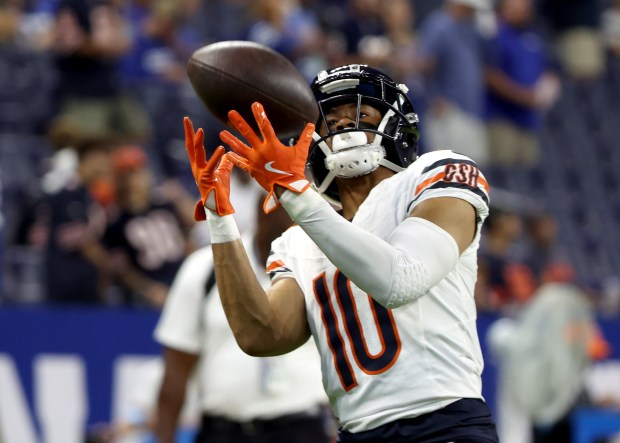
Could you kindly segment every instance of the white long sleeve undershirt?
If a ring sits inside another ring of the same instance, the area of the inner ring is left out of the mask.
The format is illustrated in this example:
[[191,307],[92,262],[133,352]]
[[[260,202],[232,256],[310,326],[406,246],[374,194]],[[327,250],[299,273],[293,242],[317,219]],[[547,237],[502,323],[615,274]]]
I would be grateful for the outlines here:
[[293,220],[303,229],[333,264],[357,286],[386,308],[395,308],[411,302],[425,294],[448,274],[456,265],[459,255],[458,247],[453,237],[435,224],[422,218],[410,217],[397,226],[389,238],[385,241],[342,218],[316,191],[309,189],[301,193],[286,191],[282,194],[280,201]]

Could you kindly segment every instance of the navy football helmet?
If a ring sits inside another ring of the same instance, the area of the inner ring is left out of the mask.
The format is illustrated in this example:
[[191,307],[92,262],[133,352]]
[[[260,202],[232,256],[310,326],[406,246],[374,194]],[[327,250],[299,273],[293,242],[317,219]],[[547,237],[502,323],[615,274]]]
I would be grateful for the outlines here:
[[[334,177],[354,177],[368,174],[380,166],[384,166],[396,172],[401,171],[417,159],[417,148],[419,136],[418,124],[419,120],[411,101],[407,96],[408,90],[405,85],[398,84],[379,70],[364,65],[352,64],[320,72],[310,86],[317,100],[319,111],[319,118],[316,124],[318,132],[332,107],[347,104],[357,104],[356,125],[341,129],[327,127],[327,133],[322,136],[315,131],[307,162],[307,172],[315,189],[329,201],[335,204],[340,202],[338,188],[334,181]],[[359,121],[360,109],[365,103],[379,110],[383,117],[377,128]],[[375,133],[374,141],[369,144],[367,133]],[[331,149],[326,141],[331,140]]]

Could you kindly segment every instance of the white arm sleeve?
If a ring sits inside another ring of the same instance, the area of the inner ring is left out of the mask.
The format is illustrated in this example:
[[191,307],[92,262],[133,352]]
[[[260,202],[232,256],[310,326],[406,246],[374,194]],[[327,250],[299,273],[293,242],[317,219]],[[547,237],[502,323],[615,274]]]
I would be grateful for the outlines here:
[[385,241],[349,222],[336,213],[324,199],[314,190],[309,189],[300,194],[287,191],[283,193],[280,201],[293,220],[304,230],[334,265],[357,286],[386,308],[395,308],[415,300],[426,293],[449,273],[456,265],[459,255],[458,247],[453,237],[435,224],[421,218],[409,217],[394,230],[389,239]]

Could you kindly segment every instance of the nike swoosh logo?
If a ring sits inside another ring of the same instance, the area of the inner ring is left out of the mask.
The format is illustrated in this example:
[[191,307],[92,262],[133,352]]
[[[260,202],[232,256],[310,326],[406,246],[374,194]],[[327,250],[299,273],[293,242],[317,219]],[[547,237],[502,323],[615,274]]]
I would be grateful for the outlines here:
[[264,166],[267,171],[268,171],[279,174],[289,176],[293,174],[283,171],[273,167],[272,164],[276,162],[275,161],[271,161],[266,163],[265,164]]

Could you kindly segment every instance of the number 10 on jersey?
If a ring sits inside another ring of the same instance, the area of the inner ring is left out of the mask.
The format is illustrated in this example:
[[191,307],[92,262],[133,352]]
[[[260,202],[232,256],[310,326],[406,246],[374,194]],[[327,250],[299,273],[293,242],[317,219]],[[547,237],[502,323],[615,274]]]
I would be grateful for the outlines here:
[[[326,276],[324,272],[313,281],[314,293],[320,307],[322,320],[327,332],[327,341],[333,356],[336,371],[345,390],[349,391],[358,385],[354,370],[346,350],[345,337],[356,365],[366,374],[375,375],[385,372],[396,362],[401,349],[401,343],[392,312],[384,307],[368,296],[370,309],[374,320],[374,324],[362,323],[349,279],[337,270],[333,280],[333,294],[330,293]],[[379,352],[373,354],[369,351],[364,331],[369,331],[371,327],[376,329],[381,346]],[[339,324],[336,309],[340,311],[343,325]]]

